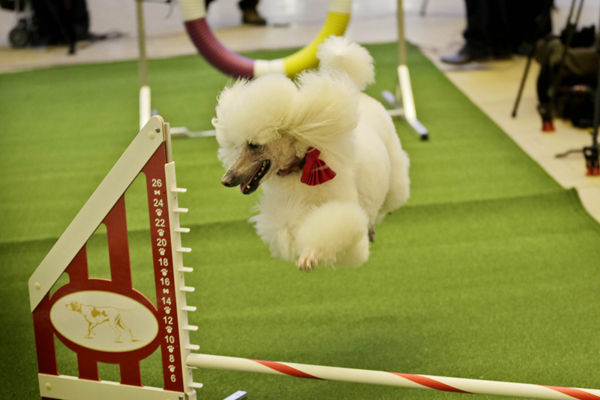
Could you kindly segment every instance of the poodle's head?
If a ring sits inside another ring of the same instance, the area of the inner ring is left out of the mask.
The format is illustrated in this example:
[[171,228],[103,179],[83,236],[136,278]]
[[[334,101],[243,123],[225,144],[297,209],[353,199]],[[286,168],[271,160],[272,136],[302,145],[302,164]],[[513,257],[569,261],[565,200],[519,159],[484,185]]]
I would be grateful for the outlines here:
[[220,183],[229,187],[239,186],[243,194],[250,194],[257,190],[261,183],[277,176],[287,175],[301,165],[309,147],[317,148],[323,153],[335,153],[340,141],[350,136],[357,125],[358,90],[350,80],[340,75],[330,74],[306,73],[299,77],[297,83],[280,74],[269,74],[252,81],[241,80],[226,88],[218,98],[217,115],[213,122],[220,147],[218,156],[227,170]]

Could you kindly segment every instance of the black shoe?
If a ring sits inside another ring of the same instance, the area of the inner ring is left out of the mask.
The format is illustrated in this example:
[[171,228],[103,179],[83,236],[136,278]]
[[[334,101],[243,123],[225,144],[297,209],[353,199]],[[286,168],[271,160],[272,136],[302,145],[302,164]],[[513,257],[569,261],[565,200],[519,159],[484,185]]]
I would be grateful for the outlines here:
[[512,52],[497,52],[499,53],[494,52],[493,56],[495,61],[496,60],[503,61],[512,60],[513,55]]
[[489,60],[491,55],[489,51],[476,49],[468,45],[464,45],[456,54],[441,57],[441,61],[445,63],[457,65],[463,65],[471,62],[478,61],[482,61]]
[[513,55],[513,52],[511,48],[506,46],[501,46],[503,47],[494,48],[492,53],[495,60],[511,60]]
[[248,24],[258,26],[265,26],[267,22],[266,21],[257,11],[256,9],[245,9],[243,10],[242,11],[242,21],[244,24]]

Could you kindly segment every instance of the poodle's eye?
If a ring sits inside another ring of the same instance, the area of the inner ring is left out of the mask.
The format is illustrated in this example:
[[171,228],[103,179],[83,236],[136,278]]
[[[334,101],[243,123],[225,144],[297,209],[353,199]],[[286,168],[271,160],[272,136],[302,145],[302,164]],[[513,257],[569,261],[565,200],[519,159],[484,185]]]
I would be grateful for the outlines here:
[[253,143],[249,142],[247,145],[248,148],[254,150],[258,149],[260,146],[260,145]]

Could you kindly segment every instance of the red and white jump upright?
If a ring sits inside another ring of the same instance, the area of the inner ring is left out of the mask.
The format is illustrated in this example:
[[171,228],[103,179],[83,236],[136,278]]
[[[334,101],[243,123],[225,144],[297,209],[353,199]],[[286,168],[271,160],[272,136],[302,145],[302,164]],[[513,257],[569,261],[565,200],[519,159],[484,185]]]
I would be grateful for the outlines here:
[[[600,390],[456,378],[289,363],[190,353],[200,347],[190,344],[189,332],[198,329],[188,323],[188,313],[197,309],[187,304],[185,295],[194,289],[185,285],[184,274],[193,270],[183,266],[182,254],[192,250],[181,246],[181,234],[190,230],[180,226],[179,214],[188,211],[178,206],[178,194],[186,191],[177,187],[174,164],[171,154],[169,125],[156,115],[145,125],[28,281],[39,369],[39,386],[42,399],[83,400],[194,400],[201,385],[193,382],[191,368],[202,368],[232,370],[320,380],[328,380],[416,388],[462,393],[563,400],[600,400]],[[156,305],[132,286],[124,194],[140,173],[145,175],[151,231],[151,241],[155,282]],[[87,242],[101,224],[106,226],[111,276],[110,280],[89,278],[86,248]],[[159,349],[162,357],[163,388],[142,386],[140,362]],[[75,377],[58,374],[54,337],[77,355],[79,376]],[[120,382],[103,381],[99,379],[98,362],[120,365]],[[53,287],[63,273],[68,275],[70,281],[51,294]],[[239,391],[227,399],[245,399],[245,392]]]
[[[178,206],[177,195],[186,190],[176,187],[175,166],[170,154],[169,125],[156,115],[149,120],[76,217],[29,280],[30,299],[33,316],[39,371],[39,382],[42,398],[84,400],[128,399],[169,400],[195,399],[195,384],[185,362],[188,354],[199,346],[190,345],[188,332],[198,328],[188,324],[187,312],[196,310],[187,304],[185,294],[194,289],[185,286],[183,274],[192,270],[183,266],[182,253],[192,250],[182,247],[180,234],[189,230],[179,227],[179,213],[188,211]],[[132,283],[124,194],[140,173],[145,175],[148,199],[157,304],[153,304],[145,295],[133,288]],[[111,276],[110,280],[89,278],[85,244],[100,225],[106,225]],[[139,362],[161,348],[164,388],[153,388],[142,386]],[[79,377],[71,377],[58,374],[54,342],[55,336],[67,347],[77,354]],[[119,364],[121,383],[99,381],[98,362]],[[68,274],[69,282],[50,296],[50,291],[64,271]]]

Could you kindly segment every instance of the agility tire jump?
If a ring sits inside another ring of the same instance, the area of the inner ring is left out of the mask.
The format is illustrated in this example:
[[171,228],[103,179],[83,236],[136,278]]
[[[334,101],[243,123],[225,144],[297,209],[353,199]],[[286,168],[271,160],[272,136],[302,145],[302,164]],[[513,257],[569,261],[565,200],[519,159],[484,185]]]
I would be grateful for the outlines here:
[[[427,389],[452,392],[563,400],[600,400],[600,390],[501,382],[287,363],[192,353],[200,348],[190,343],[190,332],[199,329],[188,322],[188,313],[197,309],[187,304],[186,293],[195,290],[185,284],[184,275],[194,270],[183,265],[183,255],[192,250],[182,246],[181,234],[190,230],[180,226],[179,215],[188,211],[178,205],[178,195],[187,191],[177,186],[171,150],[169,125],[157,115],[148,121],[29,279],[30,306],[32,313],[39,371],[38,378],[42,399],[84,400],[193,400],[202,384],[193,382],[192,369],[203,368],[250,372],[311,379],[350,382]],[[155,304],[133,286],[124,196],[129,187],[141,173],[145,179],[149,214],[155,290]],[[111,279],[97,279],[89,277],[86,245],[101,223],[106,226]],[[157,351],[161,352],[164,387],[159,388],[142,385],[140,362]],[[78,376],[61,375],[58,371],[55,337],[77,356]],[[99,380],[99,362],[120,365],[120,382]],[[70,280],[53,291],[53,287],[64,272]]]
[[225,48],[218,40],[212,32],[206,21],[206,10],[204,0],[181,0],[181,7],[184,21],[187,32],[200,54],[216,68],[225,73],[234,77],[250,79],[271,72],[285,73],[287,76],[291,77],[306,69],[315,67],[319,64],[316,55],[317,47],[323,40],[331,35],[342,36],[349,22],[351,9],[351,0],[331,0],[327,17],[321,30],[314,40],[302,49],[295,53],[282,59],[270,60],[254,60],[239,55]]

